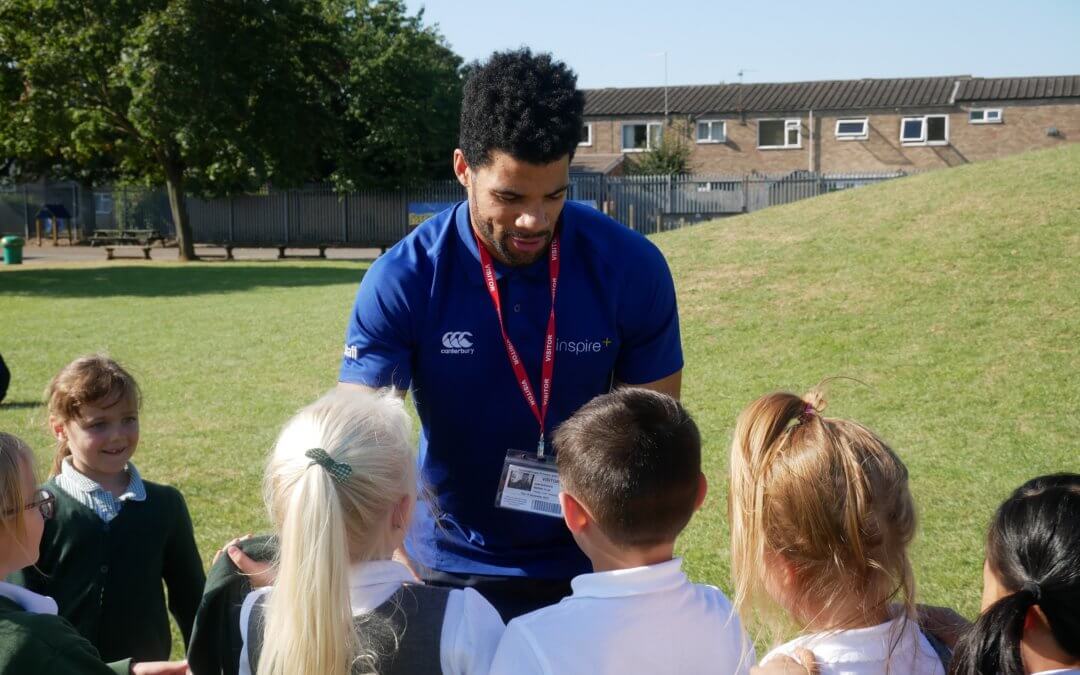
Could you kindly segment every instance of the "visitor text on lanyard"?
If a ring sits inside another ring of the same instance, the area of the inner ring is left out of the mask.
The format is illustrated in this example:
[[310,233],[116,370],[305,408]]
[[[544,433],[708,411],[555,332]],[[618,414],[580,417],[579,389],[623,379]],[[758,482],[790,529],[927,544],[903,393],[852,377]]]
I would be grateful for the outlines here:
[[498,319],[507,354],[521,390],[539,425],[540,435],[537,450],[538,457],[544,458],[545,420],[551,395],[556,343],[555,312],[555,301],[560,268],[559,239],[557,233],[550,243],[549,262],[551,301],[551,310],[545,335],[541,376],[541,383],[539,404],[519,354],[509,337],[504,323],[501,301],[496,279],[494,265],[490,254],[477,237],[477,244],[486,288],[492,300]]

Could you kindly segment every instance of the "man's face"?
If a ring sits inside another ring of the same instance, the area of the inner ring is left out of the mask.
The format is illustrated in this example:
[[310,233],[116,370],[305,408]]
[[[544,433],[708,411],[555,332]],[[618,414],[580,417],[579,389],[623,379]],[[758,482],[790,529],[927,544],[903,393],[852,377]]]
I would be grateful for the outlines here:
[[467,189],[472,227],[492,256],[506,265],[523,266],[534,262],[546,254],[566,198],[569,181],[569,155],[548,164],[538,165],[515,159],[505,152],[492,151],[489,164],[476,168],[468,166],[461,151],[457,150],[454,157],[454,166],[458,179]]

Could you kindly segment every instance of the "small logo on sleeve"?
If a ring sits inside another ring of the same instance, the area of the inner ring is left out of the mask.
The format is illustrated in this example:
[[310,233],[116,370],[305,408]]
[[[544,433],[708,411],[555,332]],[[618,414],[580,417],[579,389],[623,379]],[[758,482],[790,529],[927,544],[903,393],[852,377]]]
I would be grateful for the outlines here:
[[450,331],[443,334],[441,341],[443,347],[441,354],[473,354],[475,351],[472,340],[472,333],[468,331]]
[[343,355],[345,357],[356,361],[359,357],[359,351],[357,346],[352,345],[348,345],[344,348]]

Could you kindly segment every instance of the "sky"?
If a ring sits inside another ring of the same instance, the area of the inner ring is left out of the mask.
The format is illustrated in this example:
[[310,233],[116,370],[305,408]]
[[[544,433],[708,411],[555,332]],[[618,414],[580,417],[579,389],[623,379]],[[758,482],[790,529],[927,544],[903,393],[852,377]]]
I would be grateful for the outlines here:
[[1080,74],[1080,0],[886,1],[783,0],[730,2],[717,0],[543,0],[405,0],[412,13],[423,7],[425,24],[436,23],[454,51],[469,61],[486,58],[492,51],[528,45],[535,51],[549,51],[577,71],[580,88],[656,86],[664,84],[666,51],[668,85],[738,82],[740,70],[746,83],[948,75],[987,77]]

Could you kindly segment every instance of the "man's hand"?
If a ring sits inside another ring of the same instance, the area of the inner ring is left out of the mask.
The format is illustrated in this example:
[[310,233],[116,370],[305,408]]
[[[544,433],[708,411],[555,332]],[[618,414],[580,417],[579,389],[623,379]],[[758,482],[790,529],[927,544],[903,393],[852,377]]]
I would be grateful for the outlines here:
[[767,665],[753,666],[750,671],[751,675],[818,675],[820,671],[812,652],[804,648],[798,648],[795,653],[795,658],[787,656],[780,656],[770,660]]
[[215,564],[223,553],[229,557],[243,575],[247,576],[253,588],[258,588],[272,585],[277,572],[269,562],[259,562],[252,559],[244,553],[238,546],[239,542],[249,539],[252,535],[248,534],[244,536],[233,539],[215,553],[211,564]]
[[186,661],[162,662],[146,662],[134,663],[131,668],[132,675],[187,675],[189,672]]

